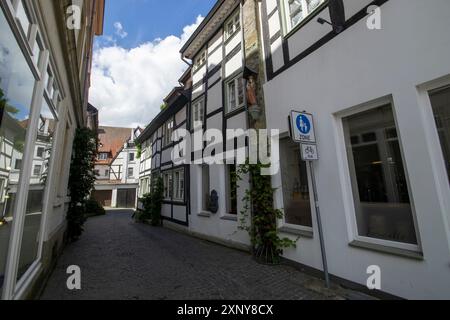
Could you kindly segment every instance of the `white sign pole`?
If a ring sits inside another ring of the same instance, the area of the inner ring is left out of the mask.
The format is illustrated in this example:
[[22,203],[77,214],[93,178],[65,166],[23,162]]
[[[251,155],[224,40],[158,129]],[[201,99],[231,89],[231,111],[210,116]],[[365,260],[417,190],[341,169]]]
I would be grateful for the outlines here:
[[292,138],[294,142],[300,143],[301,159],[309,164],[313,188],[313,194],[316,214],[321,250],[324,273],[327,288],[330,288],[330,281],[327,260],[324,237],[320,211],[319,201],[315,177],[315,173],[313,161],[319,160],[316,136],[314,126],[314,116],[304,111],[302,112],[292,111],[289,118],[290,119],[289,124]]

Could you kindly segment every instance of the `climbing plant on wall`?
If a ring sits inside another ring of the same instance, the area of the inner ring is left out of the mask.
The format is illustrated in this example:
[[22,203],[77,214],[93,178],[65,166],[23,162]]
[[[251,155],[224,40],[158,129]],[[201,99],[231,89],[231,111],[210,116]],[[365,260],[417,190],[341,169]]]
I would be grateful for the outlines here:
[[83,227],[86,220],[86,204],[93,189],[96,178],[94,170],[97,154],[98,138],[94,131],[87,128],[78,128],[76,132],[73,144],[73,148],[70,172],[69,185],[69,191],[71,199],[67,216],[68,226],[68,236],[70,241],[76,241],[81,235],[83,231]]
[[261,175],[261,169],[270,167],[270,165],[254,164],[249,164],[248,159],[246,164],[238,167],[236,175],[237,181],[242,180],[244,176],[249,176],[251,183],[251,187],[246,191],[243,200],[244,205],[241,214],[240,229],[249,232],[251,239],[253,249],[253,253],[256,259],[262,263],[273,264],[279,263],[281,257],[285,248],[291,248],[296,246],[296,242],[288,238],[280,238],[277,229],[277,221],[283,218],[283,211],[274,208],[274,201],[273,196],[275,190],[272,188],[271,177]]

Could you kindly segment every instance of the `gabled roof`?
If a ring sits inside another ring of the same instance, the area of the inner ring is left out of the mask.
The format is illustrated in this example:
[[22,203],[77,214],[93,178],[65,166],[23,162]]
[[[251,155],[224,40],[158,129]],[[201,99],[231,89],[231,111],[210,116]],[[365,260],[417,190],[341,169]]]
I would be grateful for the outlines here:
[[122,148],[125,143],[131,138],[131,134],[133,129],[129,128],[115,127],[100,126],[98,131],[99,145],[98,153],[107,153],[111,156],[106,160],[98,160],[97,164],[109,165],[111,161],[115,158]]

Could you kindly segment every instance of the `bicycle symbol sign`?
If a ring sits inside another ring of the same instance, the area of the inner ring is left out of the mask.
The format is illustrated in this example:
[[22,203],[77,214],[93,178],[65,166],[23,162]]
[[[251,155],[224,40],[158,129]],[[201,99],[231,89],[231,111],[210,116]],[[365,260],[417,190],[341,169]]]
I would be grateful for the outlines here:
[[314,161],[319,160],[317,145],[302,144],[301,147],[302,160],[305,161]]

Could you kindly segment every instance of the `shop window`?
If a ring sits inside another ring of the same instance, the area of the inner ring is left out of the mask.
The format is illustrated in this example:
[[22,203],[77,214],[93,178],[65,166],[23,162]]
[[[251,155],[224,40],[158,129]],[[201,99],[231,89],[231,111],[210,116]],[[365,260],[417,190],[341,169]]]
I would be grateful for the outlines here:
[[359,236],[415,245],[418,244],[413,214],[400,144],[396,127],[392,106],[390,104],[350,116],[343,120],[356,213],[356,220]]
[[40,163],[34,166],[33,171],[34,176],[30,180],[27,205],[24,226],[24,231],[22,238],[17,279],[19,279],[37,259],[40,242],[41,228],[41,224],[43,212],[44,196],[50,172],[51,151],[53,148],[53,144],[55,135],[56,121],[53,110],[44,98],[41,109],[41,113],[39,119],[39,132],[36,139],[35,144],[44,145],[44,156]]
[[313,227],[312,222],[312,214],[308,175],[306,162],[302,161],[299,144],[294,142],[290,139],[284,139],[280,141],[280,154],[282,181],[283,200],[284,204],[285,223],[287,224],[311,228]]
[[450,183],[450,86],[448,87],[439,89],[431,92],[430,94],[431,102],[438,132],[442,149],[446,167]]

